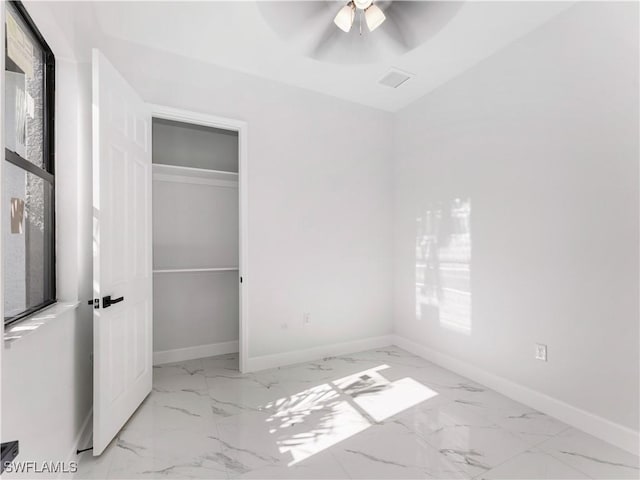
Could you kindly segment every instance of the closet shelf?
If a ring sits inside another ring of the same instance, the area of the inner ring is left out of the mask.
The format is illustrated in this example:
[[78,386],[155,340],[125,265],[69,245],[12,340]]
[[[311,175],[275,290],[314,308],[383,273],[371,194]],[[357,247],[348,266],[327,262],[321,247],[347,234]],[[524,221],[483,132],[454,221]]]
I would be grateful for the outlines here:
[[180,166],[161,164],[153,164],[153,176],[154,180],[188,183],[214,184],[224,186],[237,186],[238,182],[238,172],[232,172]]
[[239,271],[239,267],[213,267],[211,268],[177,268],[155,269],[154,268],[153,273],[186,273],[209,272],[235,271]]

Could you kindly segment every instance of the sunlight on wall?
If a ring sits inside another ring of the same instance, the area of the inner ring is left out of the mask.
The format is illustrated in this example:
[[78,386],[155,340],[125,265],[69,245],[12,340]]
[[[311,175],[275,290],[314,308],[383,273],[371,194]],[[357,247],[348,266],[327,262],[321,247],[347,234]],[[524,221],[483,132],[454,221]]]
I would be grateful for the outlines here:
[[416,257],[415,286],[416,318],[425,321],[438,321],[440,325],[451,330],[470,335],[472,326],[471,317],[471,286],[470,282],[471,260],[471,233],[470,228],[471,200],[457,198],[450,201],[429,204],[423,215],[416,218]]
[[373,425],[437,395],[433,390],[408,377],[392,381],[384,377],[380,372],[390,368],[387,364],[373,368],[310,388],[290,397],[280,399],[267,407],[277,411],[266,420],[269,424],[269,433],[274,435],[280,453],[291,455],[290,467],[368,428]]

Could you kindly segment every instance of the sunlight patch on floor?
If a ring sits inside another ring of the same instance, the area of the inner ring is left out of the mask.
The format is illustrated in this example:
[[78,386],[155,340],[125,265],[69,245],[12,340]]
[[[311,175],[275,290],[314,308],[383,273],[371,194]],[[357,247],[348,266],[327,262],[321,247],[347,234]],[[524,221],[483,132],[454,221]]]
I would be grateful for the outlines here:
[[437,393],[414,379],[407,377],[393,381],[388,380],[381,372],[391,367],[384,364],[376,367],[310,388],[289,397],[279,399],[270,406],[277,411],[266,420],[269,424],[269,432],[274,436],[280,452],[291,456],[290,467],[344,440],[365,430],[371,426],[431,398],[435,397]]

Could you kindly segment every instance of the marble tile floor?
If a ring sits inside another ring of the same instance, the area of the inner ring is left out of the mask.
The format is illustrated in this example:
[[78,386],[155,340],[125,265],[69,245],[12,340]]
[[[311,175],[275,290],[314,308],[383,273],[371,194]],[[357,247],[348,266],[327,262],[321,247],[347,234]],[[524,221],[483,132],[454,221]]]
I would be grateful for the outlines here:
[[390,347],[244,375],[238,372],[237,355],[226,355],[154,367],[154,389],[102,456],[95,458],[88,453],[82,456],[76,478],[107,479],[153,478],[260,479],[467,479],[613,479],[640,478],[639,458],[398,348]]

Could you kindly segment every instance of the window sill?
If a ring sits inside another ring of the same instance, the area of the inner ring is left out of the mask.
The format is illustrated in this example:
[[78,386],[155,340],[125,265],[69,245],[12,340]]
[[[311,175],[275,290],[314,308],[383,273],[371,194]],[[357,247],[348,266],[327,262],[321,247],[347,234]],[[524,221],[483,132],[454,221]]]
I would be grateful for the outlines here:
[[69,312],[76,309],[79,305],[80,301],[69,301],[67,302],[58,302],[20,321],[13,325],[6,327],[4,334],[4,344],[5,348],[10,348],[12,344],[22,339]]

